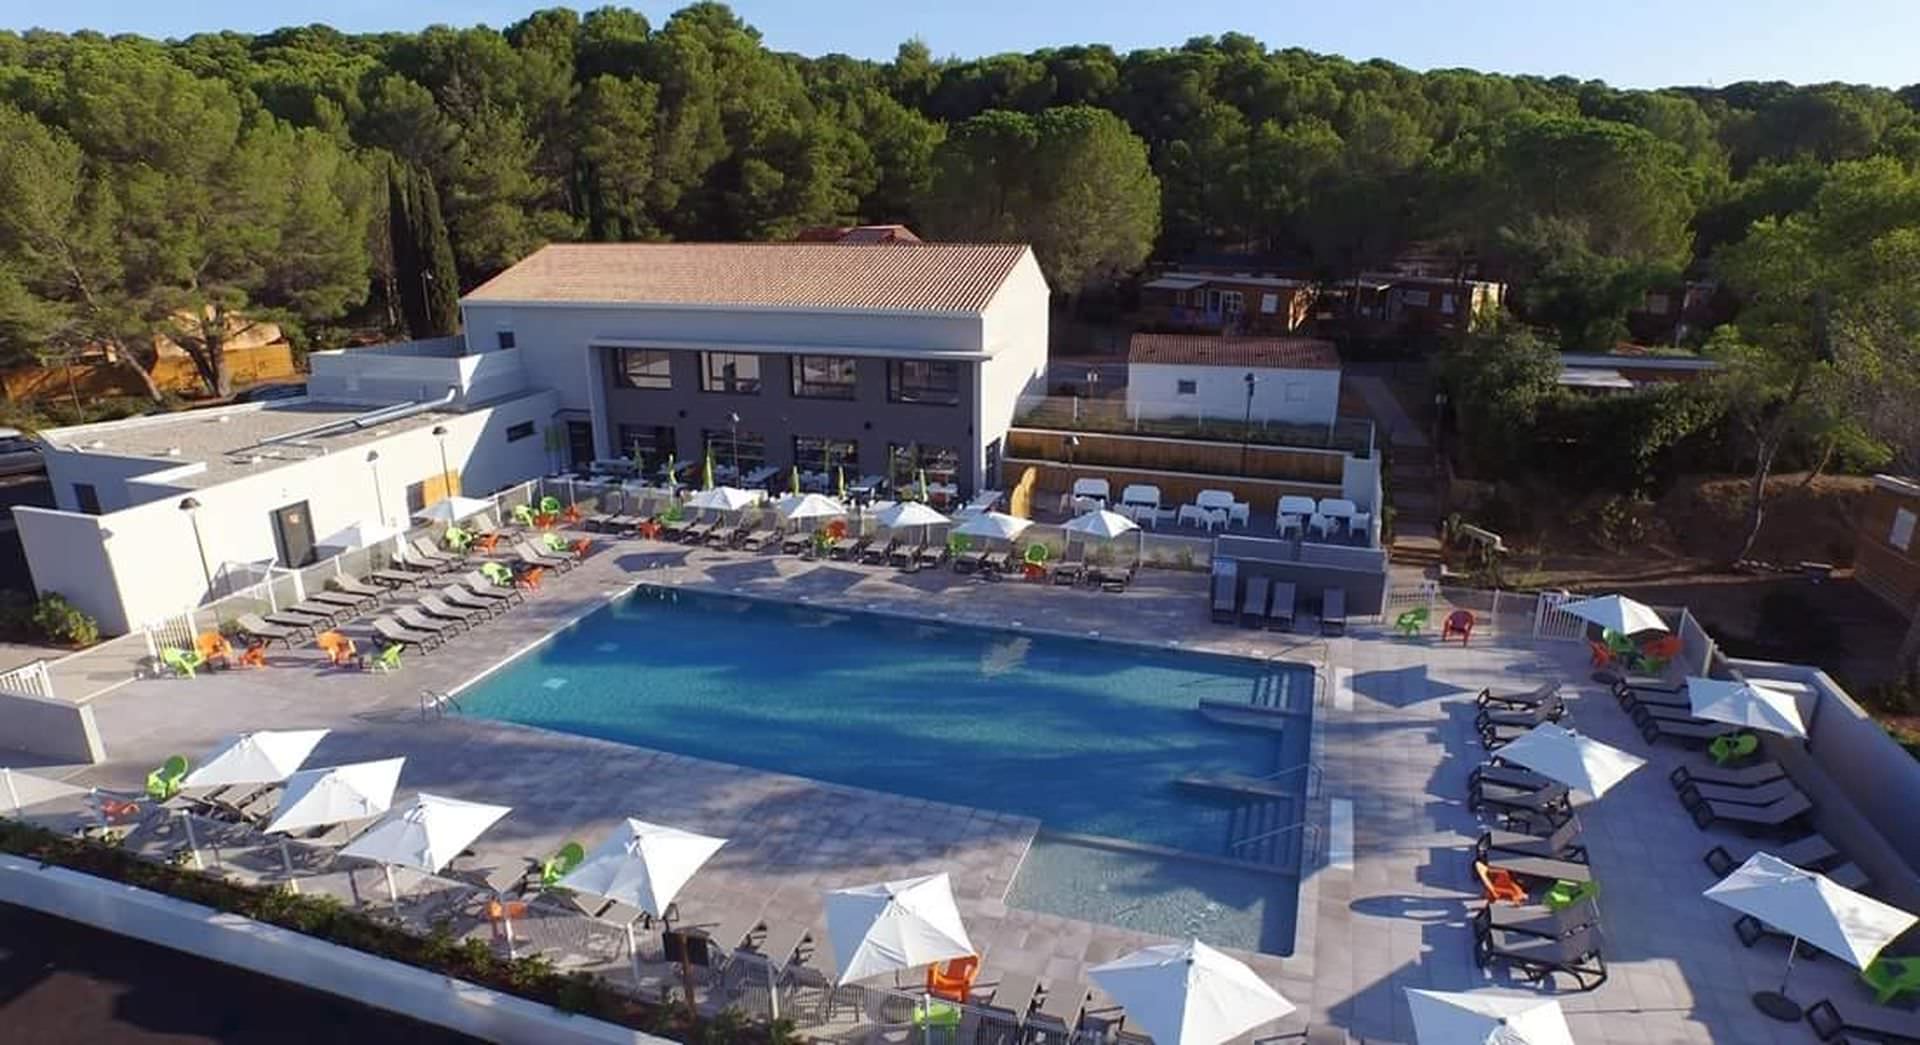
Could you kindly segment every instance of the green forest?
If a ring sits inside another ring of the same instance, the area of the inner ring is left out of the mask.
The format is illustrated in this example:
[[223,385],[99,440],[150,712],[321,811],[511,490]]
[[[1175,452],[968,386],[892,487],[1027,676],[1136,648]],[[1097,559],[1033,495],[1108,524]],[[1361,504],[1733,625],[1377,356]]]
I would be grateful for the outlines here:
[[[542,10],[511,26],[349,36],[322,26],[164,41],[93,34],[0,33],[0,348],[14,361],[107,344],[138,370],[144,339],[161,330],[190,350],[213,392],[228,391],[221,349],[243,322],[274,320],[304,346],[339,344],[351,330],[429,335],[454,329],[458,295],[549,240],[783,240],[812,225],[903,221],[930,238],[1031,241],[1056,291],[1067,296],[1128,276],[1151,257],[1234,249],[1285,257],[1329,278],[1384,262],[1415,241],[1493,263],[1520,288],[1526,314],[1567,347],[1606,344],[1645,289],[1704,258],[1800,288],[1901,265],[1900,243],[1860,256],[1882,231],[1920,227],[1920,89],[1748,82],[1717,89],[1617,90],[1597,82],[1407,68],[1277,47],[1234,33],[1123,55],[1099,44],[949,61],[908,40],[890,62],[777,53],[723,4],[695,3],[656,26],[632,9]],[[1806,272],[1771,249],[1739,251],[1757,231],[1806,249]]]

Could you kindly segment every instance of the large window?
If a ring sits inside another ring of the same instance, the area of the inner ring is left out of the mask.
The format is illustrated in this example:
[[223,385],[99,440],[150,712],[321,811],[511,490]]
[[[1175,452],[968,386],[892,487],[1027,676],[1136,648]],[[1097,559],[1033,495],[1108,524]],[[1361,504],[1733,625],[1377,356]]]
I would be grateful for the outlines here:
[[[665,464],[668,457],[676,454],[676,431],[672,426],[621,424],[616,429],[616,453],[630,460],[637,458],[643,473],[650,474]],[[683,465],[688,462],[682,460],[677,463]]]
[[624,388],[665,390],[671,388],[671,353],[665,350],[621,348],[615,351],[614,365],[616,386]]
[[505,432],[505,439],[509,443],[532,437],[535,433],[535,424],[531,420],[509,426]]
[[889,399],[894,402],[923,404],[956,405],[960,402],[961,365],[955,362],[933,361],[895,360],[888,363],[889,387]]
[[708,429],[703,431],[703,444],[711,453],[716,468],[731,468],[736,460],[742,473],[749,473],[765,464],[766,457],[764,435],[743,430],[738,432],[737,444],[732,430],[726,429]]
[[891,444],[889,448],[890,463],[889,478],[896,492],[909,492],[918,479],[919,473],[924,470],[930,485],[956,484],[960,457],[958,449],[947,447],[936,447],[919,444]]
[[812,436],[794,436],[794,462],[803,471],[825,474],[834,469],[844,470],[850,483],[860,478],[857,443],[852,441]]
[[734,394],[757,395],[761,392],[760,356],[736,353],[702,352],[702,391]]
[[792,393],[795,397],[851,400],[856,396],[856,359],[852,357],[813,355],[792,356]]

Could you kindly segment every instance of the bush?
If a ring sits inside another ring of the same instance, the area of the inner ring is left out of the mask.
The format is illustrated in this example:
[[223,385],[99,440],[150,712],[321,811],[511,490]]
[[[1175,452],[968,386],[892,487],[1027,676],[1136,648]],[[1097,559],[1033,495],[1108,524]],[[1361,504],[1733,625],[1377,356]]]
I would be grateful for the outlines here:
[[97,643],[100,638],[98,624],[91,616],[78,609],[57,593],[50,592],[42,596],[34,608],[32,615],[33,624],[47,641],[66,645],[85,646]]
[[1920,666],[1916,666],[1900,676],[1886,682],[1855,691],[1861,693],[1861,701],[1869,710],[1896,715],[1920,715]]

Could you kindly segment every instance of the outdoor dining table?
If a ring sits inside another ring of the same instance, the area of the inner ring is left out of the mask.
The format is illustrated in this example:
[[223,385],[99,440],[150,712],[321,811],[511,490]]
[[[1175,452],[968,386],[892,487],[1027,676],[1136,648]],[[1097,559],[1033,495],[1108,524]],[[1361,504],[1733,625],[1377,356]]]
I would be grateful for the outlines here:
[[769,465],[762,465],[748,474],[743,481],[743,486],[747,488],[762,487],[778,474],[778,469]]
[[1196,504],[1188,504],[1180,507],[1177,514],[1177,521],[1180,525],[1189,523],[1204,527],[1210,531],[1216,527],[1223,527],[1227,524],[1229,516],[1225,509],[1203,507]]

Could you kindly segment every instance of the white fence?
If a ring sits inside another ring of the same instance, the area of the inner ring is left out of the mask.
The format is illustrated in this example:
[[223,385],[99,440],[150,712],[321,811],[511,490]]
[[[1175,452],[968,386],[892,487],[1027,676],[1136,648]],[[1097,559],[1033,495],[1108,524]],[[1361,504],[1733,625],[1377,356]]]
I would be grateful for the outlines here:
[[1527,634],[1537,638],[1560,641],[1582,641],[1587,623],[1558,608],[1575,597],[1564,591],[1525,592],[1449,587],[1429,579],[1413,585],[1390,586],[1381,620],[1392,621],[1408,610],[1425,607],[1431,626],[1442,626],[1449,615],[1459,610],[1472,614],[1474,630],[1488,633]]
[[45,660],[38,660],[21,667],[0,674],[0,692],[21,695],[51,698],[54,694]]

